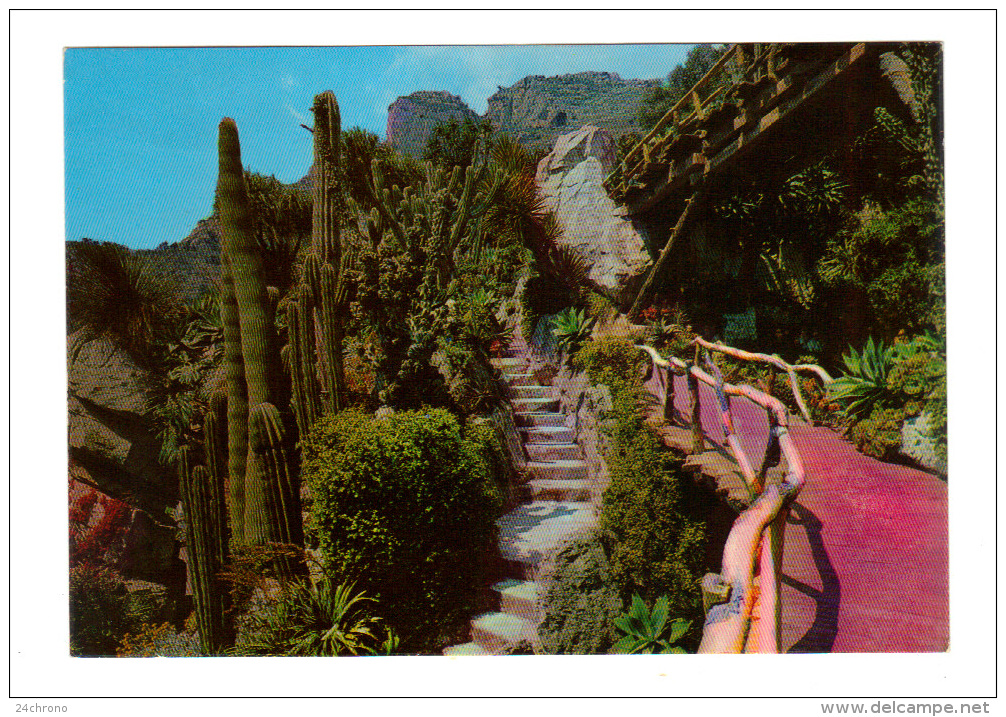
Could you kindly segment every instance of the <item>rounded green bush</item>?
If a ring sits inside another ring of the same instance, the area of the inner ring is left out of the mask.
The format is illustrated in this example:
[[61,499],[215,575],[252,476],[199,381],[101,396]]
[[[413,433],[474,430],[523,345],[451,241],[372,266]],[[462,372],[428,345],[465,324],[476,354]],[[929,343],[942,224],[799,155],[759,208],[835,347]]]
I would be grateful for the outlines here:
[[329,570],[379,598],[388,620],[402,637],[402,650],[418,652],[435,649],[476,610],[486,556],[501,502],[481,442],[466,435],[454,416],[443,409],[403,411],[381,418],[353,409],[319,420],[304,445],[303,479],[308,482],[313,498],[311,525]]

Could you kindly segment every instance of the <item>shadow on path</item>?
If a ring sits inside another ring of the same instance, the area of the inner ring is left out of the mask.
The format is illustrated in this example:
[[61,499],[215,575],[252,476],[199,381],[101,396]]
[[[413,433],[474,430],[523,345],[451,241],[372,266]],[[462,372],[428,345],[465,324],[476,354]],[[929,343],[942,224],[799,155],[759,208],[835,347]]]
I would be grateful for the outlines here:
[[821,579],[822,589],[818,590],[786,575],[781,576],[783,583],[812,598],[816,604],[814,620],[807,632],[787,651],[791,653],[813,653],[830,652],[837,636],[839,608],[841,596],[841,588],[838,576],[827,554],[821,534],[822,523],[813,512],[797,502],[792,505],[792,511],[788,525],[799,525],[804,527],[810,545],[813,561]]

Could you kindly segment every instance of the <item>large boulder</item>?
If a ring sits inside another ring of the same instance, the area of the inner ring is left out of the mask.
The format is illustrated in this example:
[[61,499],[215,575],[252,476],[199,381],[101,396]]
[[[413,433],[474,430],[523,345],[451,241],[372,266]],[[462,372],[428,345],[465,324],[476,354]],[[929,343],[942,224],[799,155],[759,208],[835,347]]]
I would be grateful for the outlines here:
[[69,452],[75,475],[104,493],[142,510],[157,524],[167,526],[174,525],[170,513],[178,502],[177,479],[170,467],[158,463],[160,444],[147,416],[151,398],[151,376],[114,345],[103,338],[89,340],[79,331],[68,340],[68,432]]
[[590,279],[616,296],[621,304],[632,300],[652,259],[646,248],[642,226],[619,213],[617,205],[610,199],[602,185],[605,178],[615,165],[615,141],[606,130],[586,125],[576,132],[559,137],[553,150],[541,160],[537,168],[536,181],[547,208],[555,214],[563,231],[561,243],[575,249],[591,264]]

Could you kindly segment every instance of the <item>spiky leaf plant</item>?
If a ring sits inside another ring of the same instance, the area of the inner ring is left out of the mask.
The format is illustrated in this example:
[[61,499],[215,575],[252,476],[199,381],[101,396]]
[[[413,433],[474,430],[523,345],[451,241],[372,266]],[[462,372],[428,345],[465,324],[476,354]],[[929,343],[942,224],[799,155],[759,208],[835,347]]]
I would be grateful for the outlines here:
[[553,334],[556,338],[558,347],[570,357],[577,352],[582,344],[588,341],[596,320],[587,316],[584,310],[569,307],[556,316]]
[[681,654],[685,653],[684,647],[673,645],[686,634],[692,623],[682,618],[672,619],[668,625],[668,599],[665,595],[657,599],[652,610],[648,609],[640,596],[635,593],[629,612],[615,619],[615,625],[625,635],[610,649],[613,654],[664,654],[668,653]]
[[239,645],[239,652],[260,655],[289,656],[328,656],[391,653],[398,640],[392,633],[384,631],[381,626],[382,620],[369,611],[377,601],[362,592],[355,592],[355,584],[336,584],[327,576],[316,582],[294,581],[289,583],[279,597],[266,606],[252,621],[252,637]]
[[876,408],[888,408],[892,401],[892,393],[888,386],[888,372],[893,368],[895,361],[895,352],[893,347],[886,347],[883,341],[874,342],[870,336],[860,354],[853,346],[842,358],[848,372],[829,385],[828,390],[831,399],[843,405],[845,414],[849,417],[861,420],[870,416]]
[[70,333],[83,328],[82,340],[101,337],[109,339],[145,367],[153,368],[167,342],[174,336],[185,314],[179,284],[158,271],[155,261],[148,255],[139,254],[115,243],[86,241],[73,244],[68,250],[67,274],[67,314]]

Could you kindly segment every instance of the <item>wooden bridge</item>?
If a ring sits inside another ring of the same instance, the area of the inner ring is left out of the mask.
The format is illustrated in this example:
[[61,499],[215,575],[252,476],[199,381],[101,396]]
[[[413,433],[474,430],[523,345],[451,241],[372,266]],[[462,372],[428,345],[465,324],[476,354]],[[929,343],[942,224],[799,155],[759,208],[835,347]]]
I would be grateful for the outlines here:
[[701,80],[655,125],[605,180],[605,188],[634,220],[650,227],[658,243],[662,234],[667,236],[659,258],[635,300],[629,316],[636,316],[648,297],[654,278],[662,273],[678,237],[684,233],[706,190],[721,177],[755,175],[762,178],[783,178],[844,147],[871,125],[876,107],[886,106],[901,114],[911,111],[904,102],[911,95],[906,73],[881,60],[894,46],[880,43],[733,44]]

